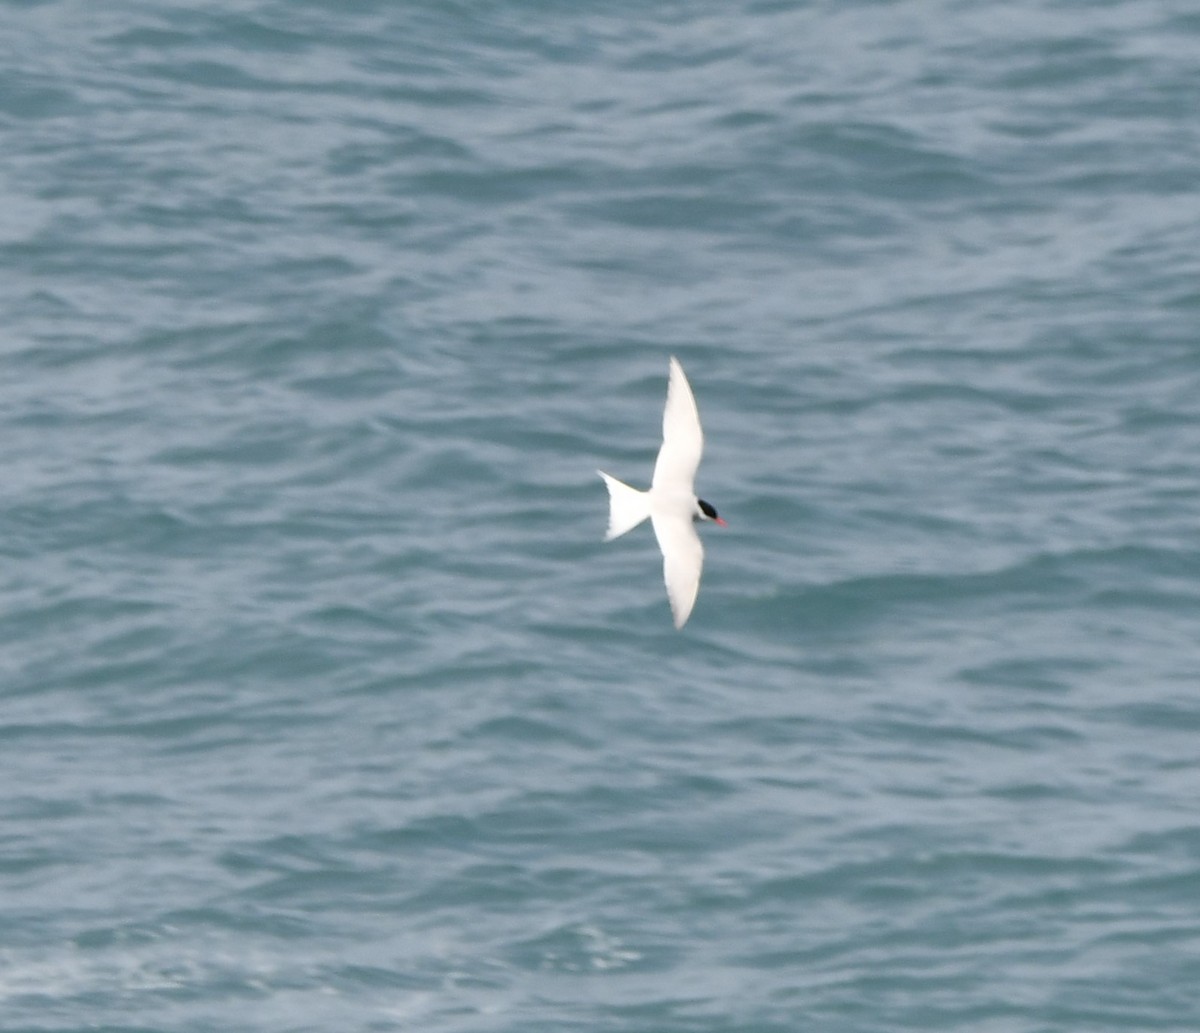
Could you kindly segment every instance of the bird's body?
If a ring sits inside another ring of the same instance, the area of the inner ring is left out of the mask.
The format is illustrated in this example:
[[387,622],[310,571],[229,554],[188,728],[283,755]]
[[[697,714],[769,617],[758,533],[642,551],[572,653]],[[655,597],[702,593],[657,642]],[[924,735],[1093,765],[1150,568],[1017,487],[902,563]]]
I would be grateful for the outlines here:
[[668,394],[663,419],[663,442],[659,452],[649,491],[639,491],[599,470],[609,490],[610,517],[605,541],[621,536],[649,517],[664,558],[664,578],[676,628],[681,628],[691,614],[697,594],[703,565],[703,546],[693,524],[697,520],[712,520],[724,526],[724,522],[713,507],[696,496],[693,483],[703,450],[703,436],[697,408],[690,386],[678,360],[670,358]]

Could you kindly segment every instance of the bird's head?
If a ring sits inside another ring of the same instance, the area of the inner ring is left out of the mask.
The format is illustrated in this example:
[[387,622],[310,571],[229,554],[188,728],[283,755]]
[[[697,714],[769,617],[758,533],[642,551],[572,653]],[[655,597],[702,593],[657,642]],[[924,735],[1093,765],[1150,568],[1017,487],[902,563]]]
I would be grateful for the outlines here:
[[710,520],[723,527],[727,526],[726,521],[719,516],[715,508],[705,500],[697,499],[697,511],[695,515],[695,519],[700,520]]

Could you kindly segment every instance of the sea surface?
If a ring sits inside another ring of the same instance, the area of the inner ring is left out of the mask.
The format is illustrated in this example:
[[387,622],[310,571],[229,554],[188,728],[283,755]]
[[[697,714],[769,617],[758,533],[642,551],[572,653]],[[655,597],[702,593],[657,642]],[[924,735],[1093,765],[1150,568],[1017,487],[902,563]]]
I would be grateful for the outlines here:
[[[904,1033],[1195,1033],[1200,1027],[1200,9],[1193,0],[690,0],[686,2],[9,0],[0,12],[0,1020],[4,1033],[99,1030],[145,1033]],[[674,631],[648,526],[606,545],[603,470],[639,486],[649,482],[671,354],[688,370],[707,433],[698,489],[731,525],[703,527],[707,570],[692,621]]]

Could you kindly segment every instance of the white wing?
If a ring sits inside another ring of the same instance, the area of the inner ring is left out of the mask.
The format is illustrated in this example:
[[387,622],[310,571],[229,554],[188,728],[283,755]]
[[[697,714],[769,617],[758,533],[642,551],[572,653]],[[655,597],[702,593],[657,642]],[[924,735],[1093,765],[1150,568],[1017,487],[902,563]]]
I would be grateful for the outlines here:
[[673,355],[670,360],[669,385],[663,420],[663,442],[658,455],[652,481],[652,489],[664,488],[672,490],[677,488],[691,495],[703,447],[703,437],[696,403],[688,381],[677,359]]
[[698,592],[703,563],[703,547],[689,514],[685,516],[652,515],[652,525],[664,558],[664,578],[676,629],[681,628],[688,619],[693,608]]

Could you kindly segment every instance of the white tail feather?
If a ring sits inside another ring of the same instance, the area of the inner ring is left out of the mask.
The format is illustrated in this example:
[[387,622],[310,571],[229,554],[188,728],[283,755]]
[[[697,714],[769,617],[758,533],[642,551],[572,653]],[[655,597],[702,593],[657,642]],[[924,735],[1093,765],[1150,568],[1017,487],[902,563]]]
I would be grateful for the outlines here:
[[597,471],[604,481],[608,489],[610,502],[610,516],[605,541],[609,541],[629,531],[648,518],[650,514],[649,497],[648,493],[631,487],[601,471]]

